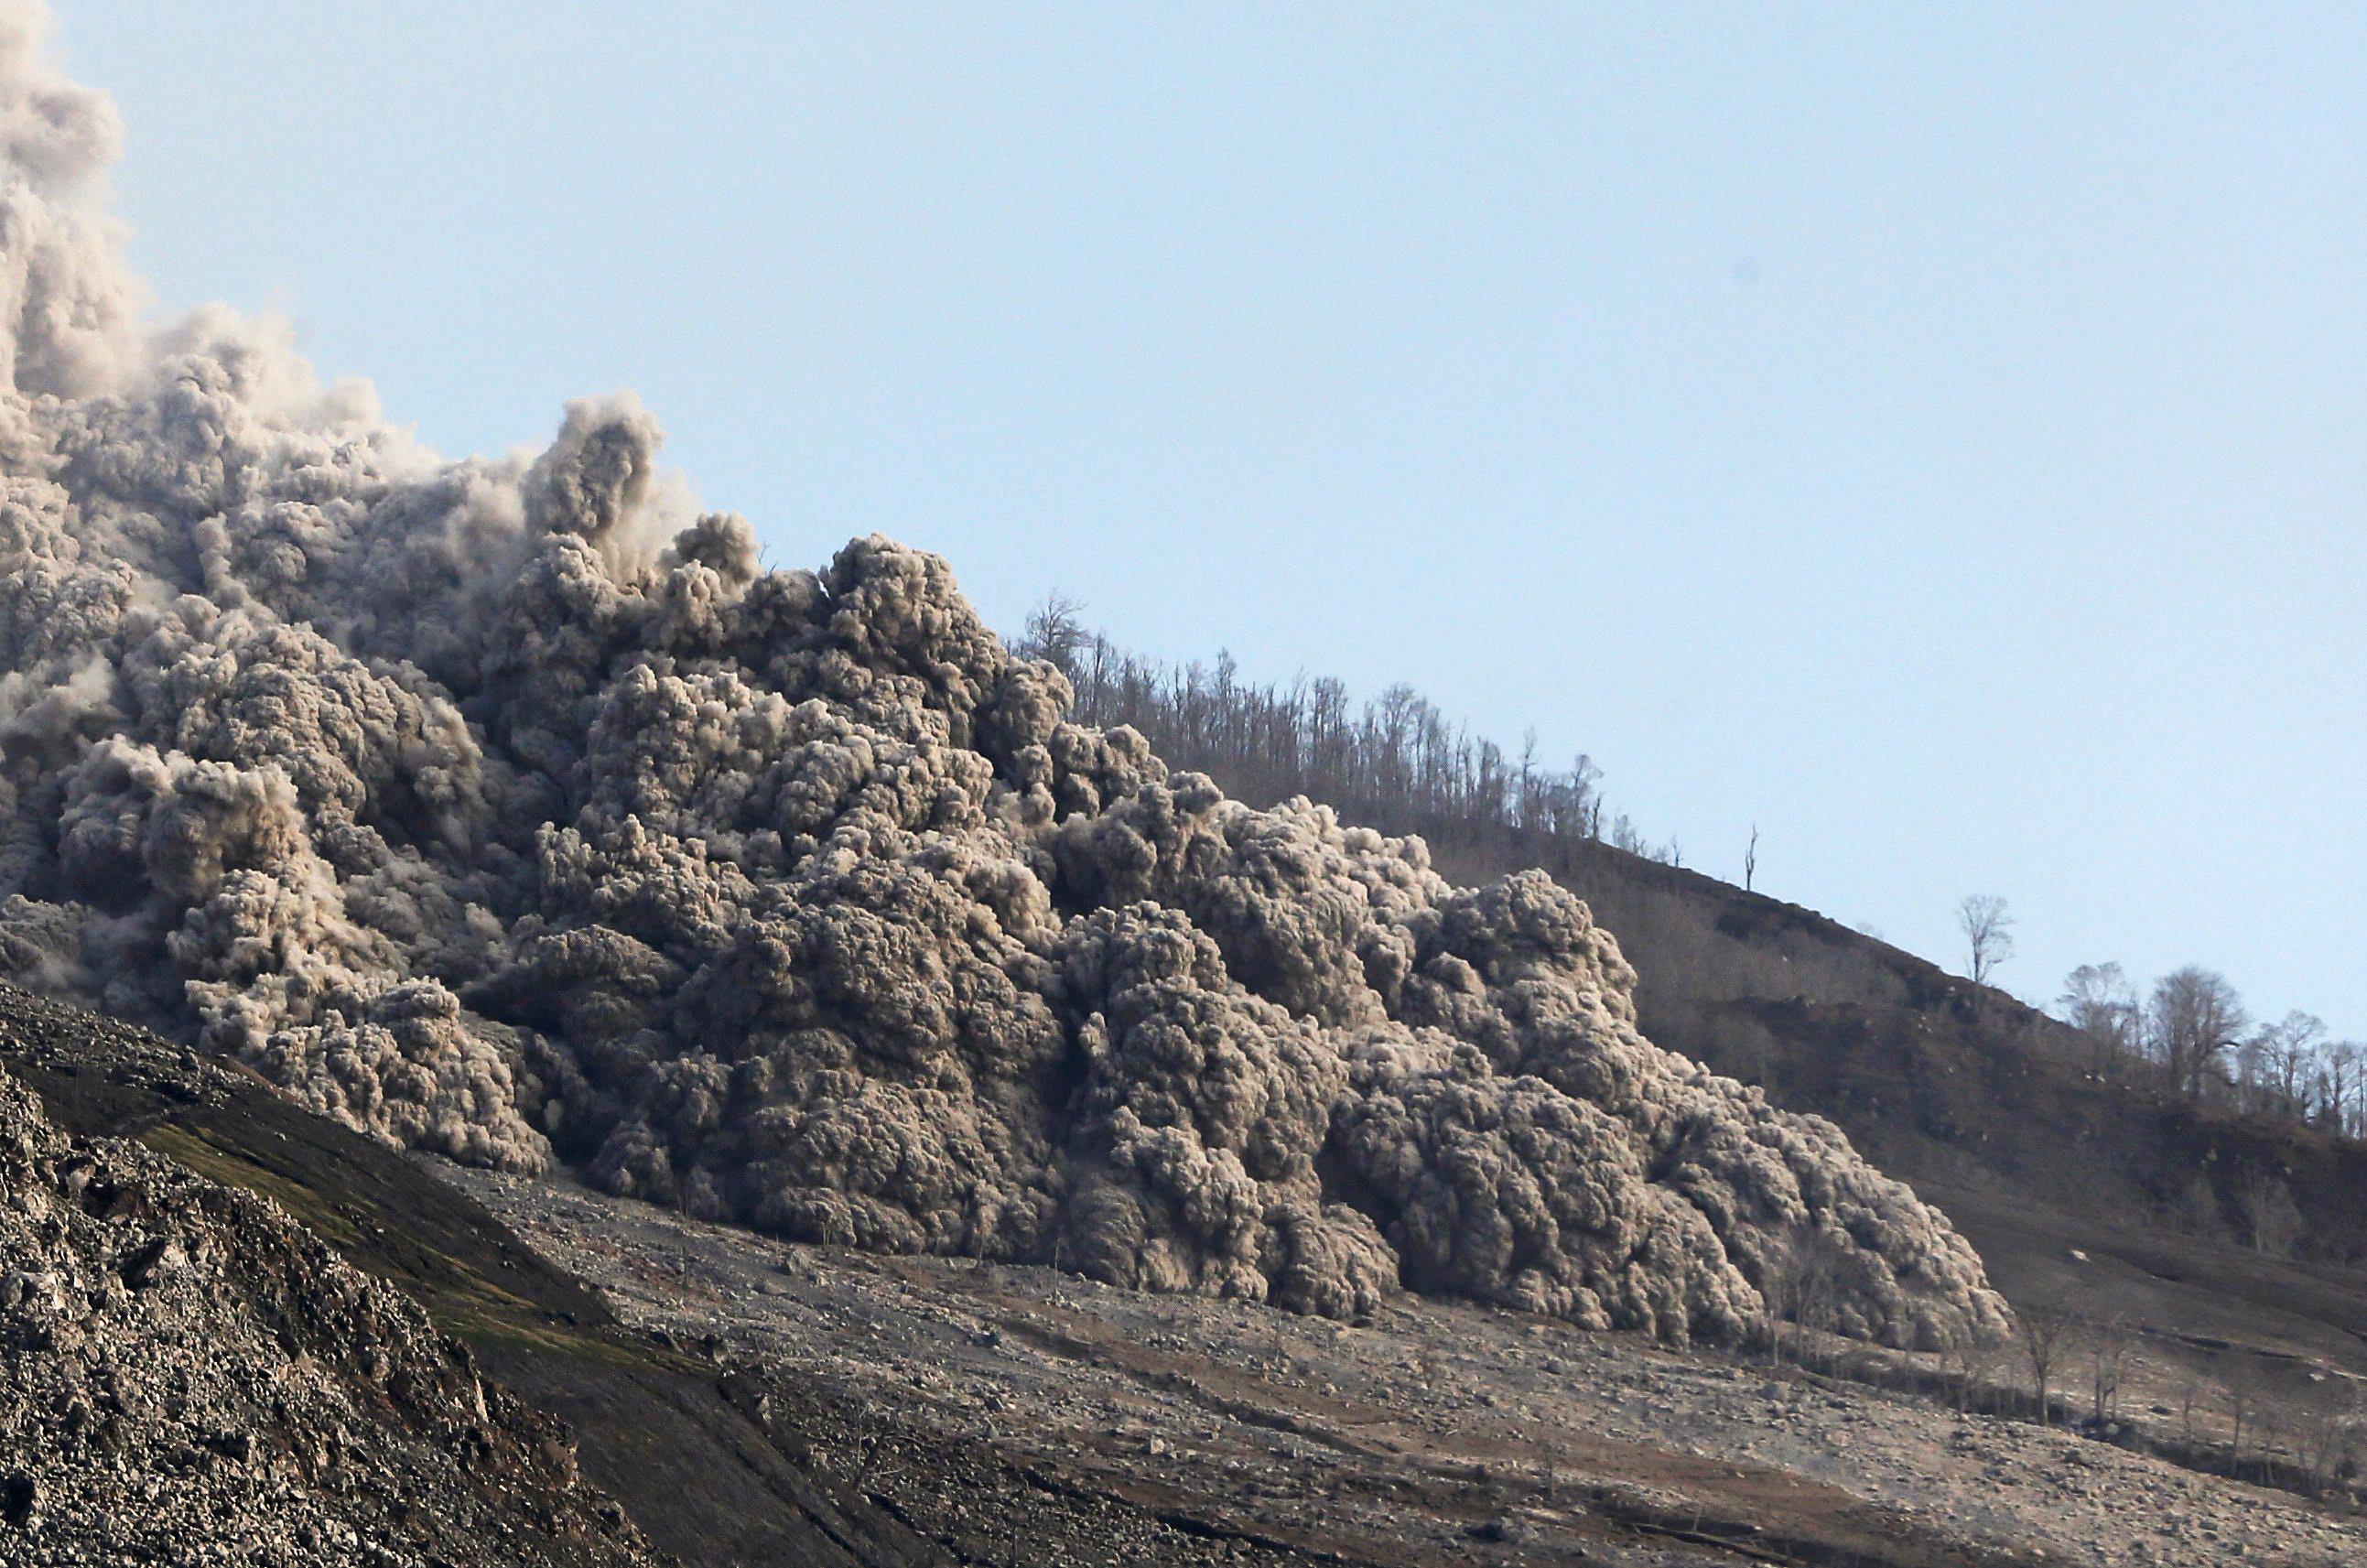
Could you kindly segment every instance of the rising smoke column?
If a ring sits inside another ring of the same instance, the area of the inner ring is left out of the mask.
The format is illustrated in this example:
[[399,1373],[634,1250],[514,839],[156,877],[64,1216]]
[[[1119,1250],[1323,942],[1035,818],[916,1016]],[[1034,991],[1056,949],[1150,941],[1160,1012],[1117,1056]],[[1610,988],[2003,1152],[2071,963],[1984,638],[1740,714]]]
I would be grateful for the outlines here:
[[1942,1217],[1859,1160],[1837,1131],[1648,1044],[1636,1029],[1632,971],[1579,900],[1536,872],[1460,891],[1433,873],[1420,840],[1382,838],[1302,801],[1258,812],[1161,764],[1134,732],[1077,727],[1059,673],[1012,655],[961,599],[945,562],[876,536],[847,544],[822,572],[764,572],[743,519],[697,512],[656,471],[657,426],[629,395],[577,402],[538,457],[443,462],[384,421],[366,386],[321,388],[277,329],[213,309],[151,331],[99,200],[117,131],[106,100],[45,70],[39,8],[13,0],[0,17],[0,975],[150,1024],[250,1063],[306,1105],[395,1142],[523,1171],[566,1160],[605,1187],[803,1239],[1059,1264],[1114,1282],[1356,1316],[1402,1285],[1682,1338],[1740,1333],[1784,1261],[1814,1242],[1850,1334],[1921,1345],[2002,1322],[1975,1255]]

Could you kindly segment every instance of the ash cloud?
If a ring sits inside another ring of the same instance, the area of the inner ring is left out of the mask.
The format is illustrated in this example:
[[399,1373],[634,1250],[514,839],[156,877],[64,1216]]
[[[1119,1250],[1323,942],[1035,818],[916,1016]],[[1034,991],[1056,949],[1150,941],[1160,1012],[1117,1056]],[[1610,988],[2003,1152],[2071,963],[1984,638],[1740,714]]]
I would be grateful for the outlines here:
[[1683,1338],[1739,1334],[1785,1256],[1811,1242],[1840,1257],[1839,1320],[1849,1332],[1904,1344],[1997,1328],[2002,1307],[1945,1219],[1861,1161],[1838,1132],[1649,1044],[1636,1028],[1630,969],[1580,901],[1538,873],[1460,891],[1432,871],[1422,845],[1348,826],[1305,801],[1258,812],[1161,764],[1136,733],[1073,725],[1061,676],[1013,655],[968,608],[944,561],[876,536],[848,543],[821,573],[763,570],[745,520],[695,511],[658,471],[656,423],[629,395],[578,402],[538,457],[443,462],[382,419],[367,387],[320,387],[278,330],[216,310],[146,331],[100,199],[117,129],[107,103],[42,67],[37,8],[0,10],[0,974],[158,1027],[251,1064],[307,1105],[392,1142],[515,1170],[569,1162],[606,1187],[804,1239],[1052,1263],[1112,1281],[1354,1316],[1404,1286]]

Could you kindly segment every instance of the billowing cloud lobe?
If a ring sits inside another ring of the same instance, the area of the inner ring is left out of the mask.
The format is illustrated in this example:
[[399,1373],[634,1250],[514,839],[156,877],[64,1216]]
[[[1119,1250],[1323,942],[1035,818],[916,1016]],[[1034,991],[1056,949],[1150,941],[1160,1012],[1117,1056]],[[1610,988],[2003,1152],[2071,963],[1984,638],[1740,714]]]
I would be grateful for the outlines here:
[[656,472],[657,426],[629,395],[577,402],[538,457],[443,462],[384,420],[364,386],[320,387],[275,328],[212,310],[151,332],[99,200],[117,131],[108,104],[42,65],[37,10],[0,6],[0,974],[148,1023],[250,1063],[304,1103],[395,1142],[515,1169],[568,1161],[605,1187],[803,1239],[1051,1263],[1114,1282],[1355,1316],[1400,1285],[1684,1338],[1738,1335],[1784,1260],[1810,1242],[1834,1267],[1840,1326],[1903,1344],[1998,1324],[1973,1252],[1936,1212],[1860,1160],[1838,1132],[1649,1044],[1636,1029],[1631,971],[1581,902],[1538,873],[1460,891],[1432,871],[1422,845],[1347,826],[1305,801],[1258,812],[1159,763],[1135,733],[1070,724],[1060,675],[1012,655],[959,597],[945,562],[876,536],[849,543],[821,572],[764,571],[741,517],[692,512]]

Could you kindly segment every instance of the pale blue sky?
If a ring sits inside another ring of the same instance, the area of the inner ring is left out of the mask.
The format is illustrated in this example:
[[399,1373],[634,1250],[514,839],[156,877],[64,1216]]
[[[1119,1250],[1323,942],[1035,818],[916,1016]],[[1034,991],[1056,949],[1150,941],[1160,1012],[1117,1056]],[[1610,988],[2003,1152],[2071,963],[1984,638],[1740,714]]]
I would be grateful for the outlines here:
[[1253,676],[1337,673],[1365,693],[1400,677],[1499,738],[1596,756],[1615,800],[1702,869],[1732,877],[1757,821],[1762,886],[1954,964],[1956,897],[2003,893],[2022,921],[2008,985],[2043,1001],[2074,963],[2117,958],[2141,977],[2191,960],[2221,967],[2263,1013],[2302,1006],[2367,1037],[2367,523],[2366,11],[2305,7],[873,6],[60,0],[62,44],[75,74],[117,93],[131,134],[119,195],[161,302],[280,307],[325,372],[371,375],[392,411],[451,453],[540,440],[567,396],[630,384],[652,403],[708,501],[754,518],[776,562],[819,563],[848,535],[878,528],[946,553],[988,619],[1009,629],[1055,584],[1126,642],[1172,657],[1231,649]]

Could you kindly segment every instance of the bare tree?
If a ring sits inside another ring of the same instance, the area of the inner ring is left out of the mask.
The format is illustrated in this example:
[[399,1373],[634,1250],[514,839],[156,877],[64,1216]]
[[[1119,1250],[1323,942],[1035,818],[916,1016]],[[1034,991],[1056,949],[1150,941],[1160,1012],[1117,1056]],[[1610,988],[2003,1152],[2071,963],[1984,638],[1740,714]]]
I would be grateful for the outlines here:
[[1603,771],[1587,754],[1580,753],[1568,776],[1568,793],[1577,831],[1589,840],[1599,840],[1602,836],[1602,817],[1604,802],[1599,790]]
[[1649,856],[1651,849],[1650,845],[1625,812],[1622,812],[1614,819],[1607,842],[1623,851],[1640,856]]
[[2172,1091],[2200,1100],[2214,1083],[2224,1083],[2224,1060],[2240,1038],[2248,1020],[2237,992],[2221,974],[2201,966],[2188,965],[2157,981],[2147,1006],[2147,1042]]
[[1758,857],[1758,849],[1760,839],[1760,827],[1754,823],[1751,827],[1744,862],[1746,892],[1752,891]]
[[2286,1181],[2279,1172],[2263,1165],[2248,1166],[2237,1178],[2236,1186],[2237,1200],[2246,1223],[2248,1240],[2256,1252],[2280,1258],[2290,1256],[2302,1233],[2303,1219]]
[[2202,1397],[2203,1381],[2202,1373],[2189,1366],[2180,1385],[2180,1440],[2191,1444],[2194,1438],[2193,1413]]
[[2284,1429],[2286,1412],[2263,1390],[2258,1400],[2255,1428],[2259,1476],[2264,1483],[2273,1483],[2278,1452]]
[[2263,1392],[2263,1372],[2258,1361],[2242,1349],[2230,1349],[2219,1358],[2220,1381],[2228,1405],[2231,1424],[2229,1449],[2231,1472],[2240,1470],[2244,1454],[2248,1420],[2258,1412]]
[[1765,1306],[1764,1324],[1771,1364],[1784,1359],[1784,1324],[1795,1324],[1794,1359],[1802,1359],[1810,1335],[1829,1328],[1836,1287],[1837,1250],[1822,1233],[1807,1232],[1772,1266],[1761,1289]]
[[2353,1463],[2362,1419],[2362,1403],[2359,1388],[2345,1378],[2327,1385],[2306,1402],[2301,1418],[2301,1460],[2310,1475],[2313,1489],[2322,1494]]
[[2081,965],[2067,977],[2066,988],[2056,1003],[2056,1015],[2079,1033],[2087,1045],[2090,1070],[2106,1077],[2137,1056],[2141,1048],[2143,1013],[2135,993],[2117,962]]
[[867,1397],[861,1400],[850,1414],[850,1426],[846,1458],[847,1474],[858,1494],[867,1495],[882,1458],[886,1442],[885,1414],[880,1406]]
[[2367,1108],[2362,1108],[2361,1081],[2367,1079],[2367,1054],[2357,1042],[2342,1040],[2324,1048],[2320,1053],[2322,1091],[2317,1095],[2316,1118],[2323,1128],[2340,1136],[2356,1138],[2367,1133]]
[[1078,668],[1078,655],[1089,640],[1082,619],[1083,605],[1055,587],[1028,614],[1023,636],[1014,648],[1025,656],[1048,661],[1073,679]]
[[2114,1313],[2091,1324],[2086,1345],[2090,1375],[2091,1421],[2098,1426],[2117,1418],[2121,1385],[2134,1335],[2130,1324],[2123,1315]]
[[2267,1064],[2270,1052],[2270,1032],[2262,1029],[2236,1041],[2229,1055],[2230,1072],[2235,1108],[2248,1113],[2270,1110],[2274,1100],[2273,1075]]
[[2280,1022],[2263,1027],[2257,1035],[2259,1071],[2262,1075],[2263,1107],[2278,1115],[2297,1118],[2304,1114],[2305,1087],[2309,1068],[2326,1040],[2327,1030],[2322,1019],[2303,1011],[2289,1011]]
[[2016,1309],[2016,1328],[2023,1355],[2031,1369],[2036,1417],[2041,1425],[2052,1424],[2051,1399],[2053,1371],[2071,1346],[2077,1321],[2067,1308],[2056,1302],[2037,1302]]
[[1957,913],[1958,926],[1967,943],[1970,963],[1970,976],[1976,984],[1986,984],[1998,967],[2012,956],[2014,946],[2010,932],[2015,922],[2004,899],[1992,895],[1968,895],[1960,902]]
[[2009,1342],[1967,1329],[1950,1335],[1943,1352],[1943,1367],[1953,1381],[1956,1412],[1961,1415],[1985,1403],[1989,1385],[2010,1347]]
[[1138,730],[1173,770],[1206,772],[1235,797],[1258,805],[1304,794],[1335,807],[1344,817],[1391,834],[1419,834],[1438,852],[1481,849],[1566,875],[1576,870],[1583,845],[1606,842],[1666,865],[1683,865],[1682,844],[1648,840],[1631,818],[1613,813],[1601,792],[1602,769],[1582,752],[1566,770],[1544,767],[1533,734],[1512,753],[1452,721],[1408,685],[1393,685],[1359,706],[1338,679],[1301,676],[1280,685],[1250,680],[1229,656],[1172,664],[1134,653],[1085,627],[1078,601],[1055,592],[1031,613],[1012,651],[1055,664],[1070,680],[1075,722],[1105,729],[1126,724]]

